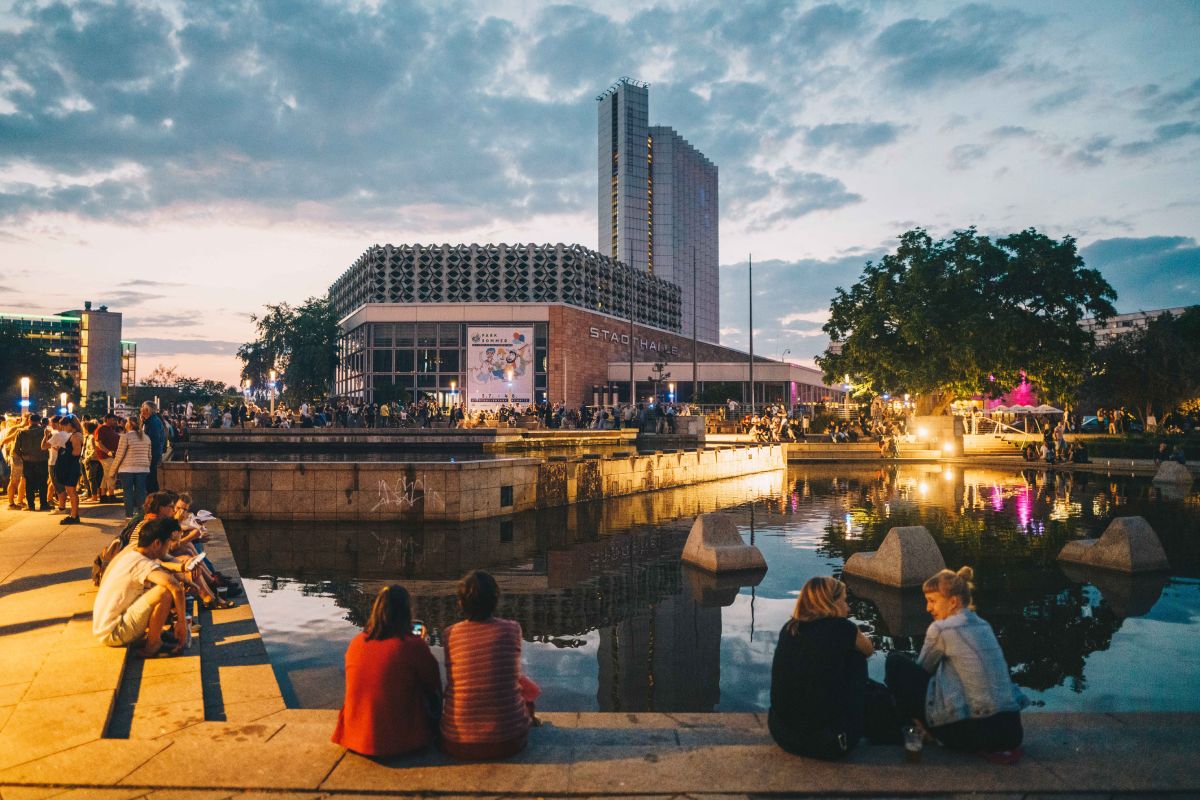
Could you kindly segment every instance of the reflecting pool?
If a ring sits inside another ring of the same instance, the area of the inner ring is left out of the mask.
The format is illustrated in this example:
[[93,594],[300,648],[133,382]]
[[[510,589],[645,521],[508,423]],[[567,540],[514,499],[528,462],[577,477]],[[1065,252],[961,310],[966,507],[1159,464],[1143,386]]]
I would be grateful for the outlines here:
[[[839,575],[849,553],[875,549],[892,526],[928,526],[951,568],[970,563],[977,570],[977,611],[995,627],[1015,680],[1039,708],[1055,710],[1200,710],[1200,490],[1164,493],[1142,478],[914,465],[877,469],[857,466],[805,465],[775,473],[470,523],[415,526],[331,523],[230,523],[229,537],[260,629],[289,703],[301,707],[338,707],[342,692],[342,654],[367,617],[373,595],[385,583],[400,582],[413,594],[415,613],[428,624],[439,660],[441,631],[456,621],[455,581],[470,568],[488,568],[503,586],[500,614],[520,621],[526,637],[525,668],[545,689],[538,708],[552,710],[655,711],[760,710],[769,704],[770,665],[778,631],[789,616],[799,587],[812,575]],[[1159,534],[1172,565],[1171,573],[1137,578],[1059,566],[1054,557],[1069,539],[1098,535],[1112,517],[1143,515]],[[680,565],[679,556],[696,513],[726,512],[763,552],[770,569],[756,586],[729,585]],[[884,652],[919,650],[928,621],[921,595],[851,582],[852,615],[876,643],[870,673],[881,679]]]

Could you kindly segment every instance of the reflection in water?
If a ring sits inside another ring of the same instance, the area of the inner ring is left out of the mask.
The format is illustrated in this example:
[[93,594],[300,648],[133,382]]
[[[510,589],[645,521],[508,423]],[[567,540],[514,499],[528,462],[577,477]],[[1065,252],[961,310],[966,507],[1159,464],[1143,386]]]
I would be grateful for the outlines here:
[[[457,578],[473,567],[493,571],[504,589],[499,614],[519,620],[525,631],[527,668],[546,689],[539,706],[552,709],[695,711],[765,708],[775,639],[803,582],[815,574],[837,574],[850,553],[875,549],[891,527],[919,524],[929,527],[950,566],[975,565],[979,612],[993,624],[1019,685],[1048,708],[1079,709],[1200,708],[1200,667],[1183,644],[1200,617],[1200,494],[1168,499],[1146,481],[1030,470],[1017,472],[906,465],[882,470],[847,466],[793,467],[783,472],[470,523],[410,525],[260,523],[231,526],[230,539],[276,668],[292,703],[311,706],[340,703],[342,651],[366,617],[373,594],[386,582],[401,581],[413,594],[415,611],[431,628],[435,647],[445,627],[458,620],[454,594]],[[1113,515],[1144,515],[1159,534],[1173,566],[1171,575],[1131,578],[1060,568],[1054,557],[1071,538],[1098,535]],[[768,573],[722,582],[682,566],[678,558],[694,515],[718,509],[728,513],[764,552]],[[882,650],[917,651],[929,621],[922,595],[851,582],[852,612]],[[1149,688],[1133,676],[1165,669],[1176,679]],[[875,657],[871,670],[878,677],[882,656]]]

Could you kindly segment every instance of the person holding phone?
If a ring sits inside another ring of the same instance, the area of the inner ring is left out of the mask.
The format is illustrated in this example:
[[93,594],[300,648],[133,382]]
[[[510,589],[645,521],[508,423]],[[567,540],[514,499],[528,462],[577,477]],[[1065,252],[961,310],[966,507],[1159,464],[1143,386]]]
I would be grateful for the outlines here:
[[345,698],[331,741],[362,755],[377,757],[396,756],[425,748],[432,742],[436,726],[430,710],[440,708],[441,680],[438,666],[423,635],[415,632],[409,593],[400,585],[393,584],[380,590],[376,597],[365,629],[350,642],[345,657]]

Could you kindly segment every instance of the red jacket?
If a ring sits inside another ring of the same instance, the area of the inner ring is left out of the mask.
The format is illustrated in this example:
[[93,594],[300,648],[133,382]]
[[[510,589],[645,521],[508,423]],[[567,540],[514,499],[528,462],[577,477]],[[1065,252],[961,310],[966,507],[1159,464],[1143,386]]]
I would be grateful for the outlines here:
[[426,698],[438,696],[441,686],[438,665],[423,638],[412,635],[369,641],[364,634],[359,634],[349,644],[345,657],[345,700],[331,741],[363,755],[386,757],[420,749],[432,742],[432,724],[426,708]]

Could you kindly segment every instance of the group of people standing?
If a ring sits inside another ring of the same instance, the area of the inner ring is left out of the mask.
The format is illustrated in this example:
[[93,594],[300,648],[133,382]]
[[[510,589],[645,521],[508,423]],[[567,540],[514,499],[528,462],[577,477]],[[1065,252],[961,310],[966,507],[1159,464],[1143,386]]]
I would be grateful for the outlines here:
[[9,499],[8,508],[14,510],[68,512],[60,524],[78,524],[80,504],[115,503],[118,482],[121,486],[127,518],[134,517],[148,493],[158,490],[157,472],[171,436],[171,427],[148,401],[135,413],[124,419],[111,412],[95,419],[68,414],[45,417],[35,413],[8,416],[0,433],[0,451],[8,478],[0,486]]
[[[978,752],[997,762],[1015,763],[1024,737],[1019,711],[1028,702],[1011,680],[1001,648],[990,625],[974,613],[972,569],[965,566],[956,572],[944,569],[923,583],[927,609],[933,618],[917,660],[893,652],[887,658],[885,684],[867,678],[867,659],[875,652],[871,640],[850,621],[846,585],[831,577],[813,577],[801,590],[790,620],[780,630],[772,668],[768,729],[775,742],[788,753],[823,759],[841,759],[865,737],[878,744],[896,743],[915,734],[957,750]],[[492,575],[476,569],[457,585],[458,607],[464,618],[443,632],[446,681],[444,686],[423,625],[414,621],[409,593],[398,584],[383,588],[376,597],[366,627],[347,648],[345,698],[332,740],[360,754],[376,757],[400,756],[436,744],[452,756],[464,759],[495,759],[515,754],[526,746],[529,728],[538,724],[533,704],[541,690],[521,671],[521,629],[519,623],[494,616],[501,590]]]

